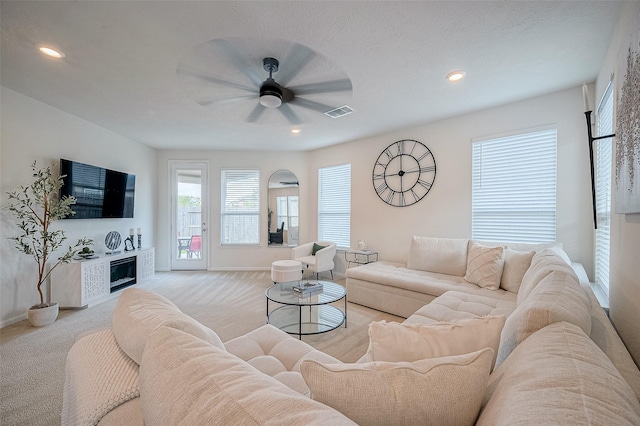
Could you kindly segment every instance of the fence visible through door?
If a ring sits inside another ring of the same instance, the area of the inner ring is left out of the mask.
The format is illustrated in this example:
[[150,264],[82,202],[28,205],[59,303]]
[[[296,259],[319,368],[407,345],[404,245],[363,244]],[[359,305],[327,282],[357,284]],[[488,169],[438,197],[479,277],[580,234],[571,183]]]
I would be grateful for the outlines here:
[[181,162],[170,162],[171,184],[171,205],[172,216],[171,221],[172,225],[171,236],[172,255],[171,270],[207,270],[207,255],[208,239],[207,228],[208,206],[208,196],[207,163],[194,161],[190,162],[179,161]]

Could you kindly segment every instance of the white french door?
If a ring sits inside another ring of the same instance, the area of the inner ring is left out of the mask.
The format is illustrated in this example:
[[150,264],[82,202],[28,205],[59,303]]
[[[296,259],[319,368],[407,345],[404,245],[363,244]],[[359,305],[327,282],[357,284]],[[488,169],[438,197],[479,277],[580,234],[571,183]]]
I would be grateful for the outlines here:
[[208,163],[197,161],[169,161],[171,205],[171,270],[206,270],[208,266],[208,250],[209,244],[208,221]]

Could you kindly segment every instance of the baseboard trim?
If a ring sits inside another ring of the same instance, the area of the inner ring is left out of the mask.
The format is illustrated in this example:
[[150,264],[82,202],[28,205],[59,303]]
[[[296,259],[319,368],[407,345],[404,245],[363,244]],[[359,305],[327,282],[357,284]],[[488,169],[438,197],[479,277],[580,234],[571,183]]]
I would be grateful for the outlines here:
[[24,314],[20,315],[17,316],[6,320],[0,321],[0,328],[4,328],[5,327],[27,319],[27,313],[25,312]]

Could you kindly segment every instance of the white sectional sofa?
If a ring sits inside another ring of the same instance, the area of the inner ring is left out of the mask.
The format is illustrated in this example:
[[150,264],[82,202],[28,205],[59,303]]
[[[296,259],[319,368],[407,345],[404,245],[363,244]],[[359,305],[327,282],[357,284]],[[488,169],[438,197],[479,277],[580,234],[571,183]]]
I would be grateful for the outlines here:
[[[222,344],[216,333],[179,311],[168,299],[134,287],[123,292],[114,311],[112,328],[81,336],[70,350],[66,364],[62,424],[138,425],[263,424],[459,425],[464,424],[492,425],[539,424],[640,425],[640,373],[594,297],[580,282],[561,249],[544,249],[534,252],[507,254],[513,263],[505,270],[504,249],[501,258],[485,246],[480,251],[469,250],[472,259],[447,265],[444,272],[428,273],[434,280],[427,301],[416,306],[403,323],[374,322],[369,326],[370,348],[358,363],[346,364],[268,325]],[[450,240],[417,239],[413,256],[437,246],[444,249],[429,259],[413,258],[411,266],[431,266],[446,261],[447,252],[463,243]],[[423,287],[415,279],[426,275],[405,268],[398,277],[407,277],[408,289],[391,284],[391,273],[378,288],[391,287],[389,311]],[[369,266],[349,269],[348,292],[353,284],[352,272]],[[502,283],[511,290],[490,287]],[[465,282],[464,277],[485,287]],[[444,280],[452,283],[445,291]]]

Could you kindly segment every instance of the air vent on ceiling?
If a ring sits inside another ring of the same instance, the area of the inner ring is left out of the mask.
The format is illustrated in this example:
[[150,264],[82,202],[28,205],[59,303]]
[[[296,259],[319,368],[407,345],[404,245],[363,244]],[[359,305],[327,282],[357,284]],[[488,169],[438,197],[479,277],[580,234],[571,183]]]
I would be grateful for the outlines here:
[[326,112],[324,114],[332,118],[338,118],[349,114],[353,112],[353,108],[352,108],[347,105],[342,105],[344,106],[341,106]]

